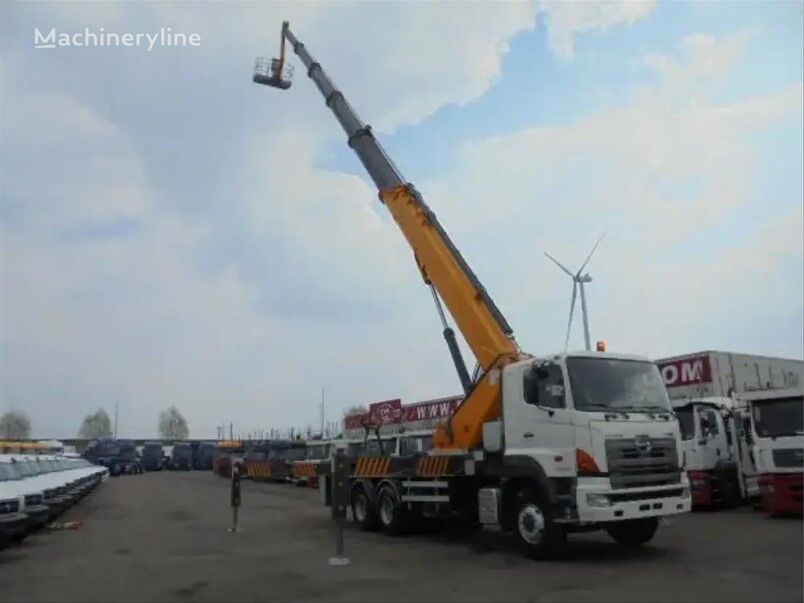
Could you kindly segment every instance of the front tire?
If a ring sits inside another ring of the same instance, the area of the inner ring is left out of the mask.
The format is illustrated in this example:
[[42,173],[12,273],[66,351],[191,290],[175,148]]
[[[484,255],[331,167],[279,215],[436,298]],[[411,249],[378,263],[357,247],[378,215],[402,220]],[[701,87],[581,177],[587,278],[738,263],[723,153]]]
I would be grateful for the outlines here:
[[544,495],[540,495],[535,489],[528,488],[519,491],[516,496],[514,523],[514,533],[520,548],[524,555],[532,559],[549,559],[558,556],[562,551],[566,543],[566,532],[559,526],[554,523],[552,513]]
[[352,516],[354,520],[363,531],[372,531],[377,529],[377,517],[376,510],[364,487],[358,486],[352,493],[351,500]]
[[610,525],[607,530],[610,536],[621,546],[629,548],[636,548],[648,542],[654,537],[659,525],[659,517],[648,518],[622,521]]

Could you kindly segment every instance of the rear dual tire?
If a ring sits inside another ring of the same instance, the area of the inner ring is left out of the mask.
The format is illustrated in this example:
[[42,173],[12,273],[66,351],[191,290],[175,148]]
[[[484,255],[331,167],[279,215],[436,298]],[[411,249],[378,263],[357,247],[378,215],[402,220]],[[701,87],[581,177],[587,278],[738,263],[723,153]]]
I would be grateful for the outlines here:
[[394,488],[390,486],[385,486],[380,491],[377,502],[378,510],[378,516],[381,529],[386,535],[393,536],[398,536],[404,533],[404,510],[401,502]]
[[358,486],[352,493],[351,498],[351,506],[353,519],[363,531],[372,531],[376,530],[378,524],[376,511],[373,503],[363,486]]

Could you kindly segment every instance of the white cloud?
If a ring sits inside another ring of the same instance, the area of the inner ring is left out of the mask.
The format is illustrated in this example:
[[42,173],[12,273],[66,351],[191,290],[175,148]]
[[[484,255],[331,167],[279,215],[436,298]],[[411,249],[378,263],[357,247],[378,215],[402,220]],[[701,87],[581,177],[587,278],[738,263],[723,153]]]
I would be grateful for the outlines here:
[[[463,105],[480,97],[498,76],[512,36],[535,27],[536,9],[532,2],[514,1],[489,5],[477,2],[454,3],[348,2],[299,3],[278,5],[274,4],[250,4],[235,8],[210,7],[202,11],[197,5],[191,13],[178,5],[156,5],[159,18],[183,23],[185,28],[201,31],[207,47],[238,40],[239,45],[263,54],[276,55],[281,21],[289,20],[292,30],[322,65],[364,118],[379,130],[391,131],[402,125],[418,123],[446,104]],[[306,79],[306,71],[295,56],[296,80]]]
[[637,21],[647,17],[653,10],[656,3],[652,0],[618,1],[599,0],[595,1],[550,0],[539,3],[539,12],[545,16],[548,30],[548,42],[552,51],[562,58],[570,58],[574,55],[576,37],[580,34],[592,31],[604,31],[611,27],[623,24],[631,26]]
[[[569,124],[535,128],[465,144],[457,171],[424,187],[458,241],[468,241],[466,252],[486,273],[489,287],[509,309],[524,346],[550,352],[563,342],[570,282],[541,255],[545,249],[574,266],[579,263],[602,229],[610,232],[591,266],[595,281],[590,288],[593,332],[609,334],[617,349],[639,351],[654,355],[709,346],[714,335],[724,344],[739,342],[710,327],[718,318],[718,307],[734,306],[734,300],[746,301],[736,320],[750,320],[753,296],[732,283],[752,279],[754,291],[764,291],[772,308],[783,308],[788,300],[801,300],[801,234],[800,221],[789,215],[738,239],[726,227],[746,208],[764,203],[760,171],[769,167],[758,151],[757,134],[802,115],[802,83],[776,91],[727,102],[719,101],[711,78],[721,81],[734,67],[745,35],[718,40],[696,35],[682,41],[682,58],[653,57],[649,64],[661,66],[657,83],[640,87],[626,104],[612,107]],[[691,250],[703,238],[723,239],[702,257]],[[488,259],[488,251],[502,229],[509,233],[504,246],[497,245],[495,260]],[[792,281],[775,268],[788,261],[799,269]],[[779,327],[790,323],[778,313],[763,311],[763,320],[780,319]]]

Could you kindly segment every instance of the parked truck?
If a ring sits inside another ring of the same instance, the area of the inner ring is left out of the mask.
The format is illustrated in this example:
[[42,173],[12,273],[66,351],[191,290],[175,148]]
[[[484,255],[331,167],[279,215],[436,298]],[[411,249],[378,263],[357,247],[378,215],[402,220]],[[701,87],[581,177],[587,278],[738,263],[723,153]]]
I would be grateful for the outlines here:
[[174,470],[192,470],[192,450],[190,444],[186,442],[180,442],[173,445],[170,463],[170,468]]
[[128,440],[101,439],[92,443],[83,454],[84,458],[95,464],[104,466],[108,468],[111,476],[117,476],[123,473],[142,473],[142,464],[133,441]]
[[[763,413],[762,400],[788,399],[790,392],[800,391],[804,378],[804,361],[791,359],[713,351],[705,351],[656,360],[681,425],[683,450],[692,490],[693,504],[698,507],[715,508],[760,496],[760,483],[764,482],[762,501],[763,507],[772,512],[796,507],[796,492],[800,492],[801,471],[793,465],[781,468],[786,475],[778,482],[781,494],[772,496],[776,479],[773,475],[772,453],[762,457],[760,449],[783,448],[802,449],[800,437],[793,433],[772,439],[758,438],[751,412]],[[778,408],[772,404],[767,405],[768,416],[783,416],[789,421],[786,431],[800,429],[800,409],[797,423],[793,405],[780,403]],[[794,452],[779,452],[781,463],[795,463],[797,458]]]
[[690,482],[693,506],[698,508],[713,509],[733,506],[759,495],[758,475],[750,440],[745,429],[747,414],[745,407],[730,398],[711,397],[707,398],[673,399],[672,403],[679,422],[682,441],[682,457]]
[[[604,528],[619,544],[638,546],[653,538],[661,517],[690,511],[688,475],[682,471],[679,431],[660,372],[651,360],[637,356],[583,351],[534,356],[521,351],[508,322],[417,190],[405,179],[343,95],[285,22],[282,27],[279,59],[257,58],[253,81],[283,90],[290,87],[284,45],[290,44],[348,137],[348,141],[377,187],[380,198],[411,247],[418,270],[431,293],[442,325],[444,336],[464,394],[461,404],[434,431],[431,450],[394,457],[386,454],[351,458],[345,482],[353,517],[365,530],[379,528],[389,535],[399,535],[416,523],[416,517],[458,518],[511,531],[526,554],[536,557],[551,557],[561,548],[570,532]],[[471,377],[443,306],[459,328],[476,361],[477,369]],[[381,426],[399,407],[382,403],[370,409],[372,423]],[[333,476],[324,476],[324,489]]]
[[802,487],[804,467],[804,389],[799,387],[775,390],[765,390],[741,393],[737,397],[737,403],[745,407],[748,419],[743,426],[751,445],[752,455],[758,476],[762,510],[771,514],[789,514],[802,515]]
[[210,470],[213,468],[213,464],[215,451],[215,444],[211,442],[199,442],[194,460],[194,469],[199,470]]
[[157,442],[145,442],[142,449],[142,457],[143,469],[146,471],[160,471],[163,467],[163,449],[161,443]]
[[662,358],[656,361],[671,399],[685,399],[719,397],[724,398],[733,398],[735,394],[759,390],[793,388],[804,386],[804,361],[801,360],[717,351],[702,351],[678,356]]

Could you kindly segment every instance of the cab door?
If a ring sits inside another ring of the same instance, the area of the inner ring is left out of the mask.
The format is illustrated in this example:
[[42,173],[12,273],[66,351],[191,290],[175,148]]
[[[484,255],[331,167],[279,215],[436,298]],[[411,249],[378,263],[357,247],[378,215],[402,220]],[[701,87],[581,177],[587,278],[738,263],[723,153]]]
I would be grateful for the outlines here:
[[505,371],[503,385],[503,399],[505,450],[506,456],[523,455],[535,458],[549,476],[574,475],[575,453],[575,436],[571,410],[567,408],[565,394],[566,389],[563,368],[559,363],[537,360],[530,364],[513,365]]

